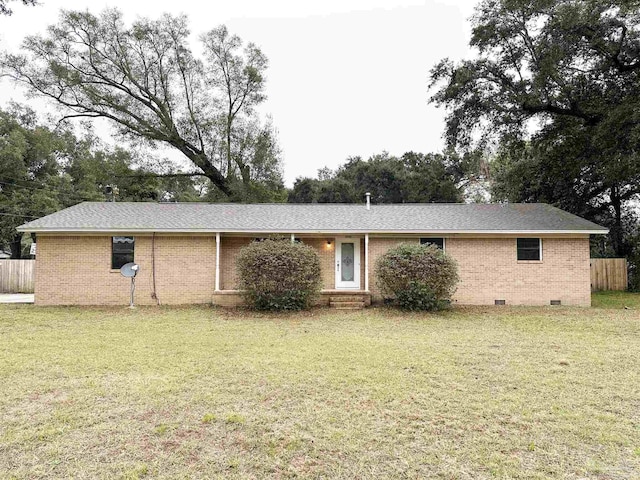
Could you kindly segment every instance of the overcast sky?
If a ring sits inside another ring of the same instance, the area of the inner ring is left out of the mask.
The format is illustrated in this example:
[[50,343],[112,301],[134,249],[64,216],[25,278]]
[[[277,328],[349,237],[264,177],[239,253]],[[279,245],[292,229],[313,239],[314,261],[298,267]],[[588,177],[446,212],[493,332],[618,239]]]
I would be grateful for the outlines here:
[[[432,152],[441,150],[444,112],[428,104],[428,70],[443,57],[458,59],[468,56],[469,18],[476,2],[471,0],[416,1],[408,0],[217,0],[211,3],[199,0],[90,0],[41,0],[42,6],[24,7],[14,1],[9,4],[15,12],[11,17],[0,16],[0,49],[17,50],[24,35],[43,31],[47,25],[55,21],[59,8],[86,9],[96,13],[106,7],[117,7],[125,13],[127,21],[142,16],[157,17],[161,12],[185,13],[190,17],[193,37],[220,24],[226,24],[231,32],[257,44],[269,58],[270,65],[267,74],[267,101],[261,111],[270,114],[278,131],[285,162],[285,180],[289,187],[298,176],[315,176],[317,170],[325,166],[336,168],[348,157],[358,155],[365,157],[385,150],[397,156],[407,151]],[[22,101],[22,94],[7,82],[0,84],[0,106],[12,99]]]

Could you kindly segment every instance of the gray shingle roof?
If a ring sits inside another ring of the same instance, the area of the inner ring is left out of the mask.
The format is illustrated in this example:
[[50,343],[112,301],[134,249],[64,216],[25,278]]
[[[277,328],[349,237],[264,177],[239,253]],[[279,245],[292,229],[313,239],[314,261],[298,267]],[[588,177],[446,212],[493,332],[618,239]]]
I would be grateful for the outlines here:
[[85,202],[22,225],[18,230],[28,232],[116,232],[282,232],[299,233],[378,232],[401,233],[490,232],[607,233],[606,229],[586,220],[546,204],[412,204],[372,205],[370,211],[360,204],[248,204]]

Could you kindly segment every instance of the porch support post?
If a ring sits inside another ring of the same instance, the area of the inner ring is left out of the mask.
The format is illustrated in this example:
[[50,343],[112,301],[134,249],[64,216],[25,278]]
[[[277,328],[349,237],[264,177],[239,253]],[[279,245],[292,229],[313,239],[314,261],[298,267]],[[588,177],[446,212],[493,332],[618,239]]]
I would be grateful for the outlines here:
[[367,232],[365,235],[365,291],[369,291],[369,235]]
[[295,243],[295,234],[293,233],[291,233],[291,243]]
[[219,232],[217,232],[216,235],[216,260],[215,283],[215,291],[220,291],[220,240],[221,236]]

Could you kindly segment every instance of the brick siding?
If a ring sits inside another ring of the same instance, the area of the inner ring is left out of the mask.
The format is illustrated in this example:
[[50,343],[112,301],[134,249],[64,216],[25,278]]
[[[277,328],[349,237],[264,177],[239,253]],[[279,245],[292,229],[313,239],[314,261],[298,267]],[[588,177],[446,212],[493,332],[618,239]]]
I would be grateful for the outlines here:
[[[507,304],[548,305],[552,299],[571,305],[590,305],[589,239],[585,236],[580,238],[543,238],[543,262],[517,262],[515,238],[446,238],[446,252],[455,258],[459,266],[460,282],[453,301],[462,304],[493,304],[496,299],[505,300]],[[129,281],[111,269],[111,236],[67,236],[39,235],[36,271],[35,298],[38,305],[127,305],[129,298]],[[161,304],[215,303],[228,305],[237,304],[237,297],[215,294],[215,236],[179,236],[157,235],[155,239],[156,293]],[[152,236],[135,236],[135,260],[142,268],[136,280],[136,303],[153,305],[152,246]],[[253,237],[221,237],[220,286],[222,290],[237,290],[235,259],[241,248],[252,241]],[[315,248],[320,255],[323,289],[335,289],[335,237],[319,238],[302,238],[303,242]],[[383,300],[375,279],[375,261],[391,247],[403,242],[418,242],[417,237],[389,238],[371,236],[369,243],[369,286],[374,302]],[[364,239],[361,239],[361,288],[364,289],[365,260]]]
[[[321,273],[322,279],[322,284],[324,289],[331,289],[335,288],[335,263],[334,259],[335,251],[335,239],[327,237],[328,238],[302,238],[302,242],[314,248],[317,252],[320,258]],[[326,243],[330,241],[330,246]]]
[[[38,235],[37,242],[35,300],[38,305],[127,305],[129,301],[130,281],[121,276],[118,270],[111,270],[111,236],[60,236]],[[215,237],[205,236],[155,236],[156,292],[161,304],[210,303],[215,286]],[[152,297],[153,289],[151,236],[135,236],[135,262],[140,265],[140,272],[136,279],[135,303],[142,305],[154,305],[157,301]]]
[[[494,304],[495,300],[504,300],[509,305],[549,305],[551,300],[561,300],[562,304],[590,306],[590,290],[589,241],[588,237],[576,238],[543,238],[543,260],[539,262],[517,262],[516,238],[459,238],[445,239],[445,251],[458,262],[460,281],[453,299],[454,303],[485,305]],[[375,303],[383,299],[375,282],[375,262],[386,250],[403,242],[418,242],[417,238],[380,238],[372,237],[370,241],[370,289]]]
[[249,244],[256,237],[221,237],[220,281],[220,290],[234,290],[238,289],[238,280],[236,268],[236,258],[239,253],[241,248]]
[[543,238],[542,243],[543,260],[539,262],[517,262],[516,238],[498,239],[464,239],[454,238],[446,240],[446,252],[458,261],[460,280],[454,299],[459,304],[494,304],[494,300],[505,300],[506,304],[519,305],[549,305],[551,300],[561,300],[562,304],[589,306],[591,301],[590,280],[590,253],[589,238]]

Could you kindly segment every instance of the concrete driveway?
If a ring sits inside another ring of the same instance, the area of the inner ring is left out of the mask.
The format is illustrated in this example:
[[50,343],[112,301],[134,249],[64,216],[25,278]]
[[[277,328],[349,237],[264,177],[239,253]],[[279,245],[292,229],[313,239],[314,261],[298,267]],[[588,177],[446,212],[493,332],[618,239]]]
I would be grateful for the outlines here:
[[34,303],[34,294],[16,294],[0,293],[0,304],[12,303],[23,304]]

